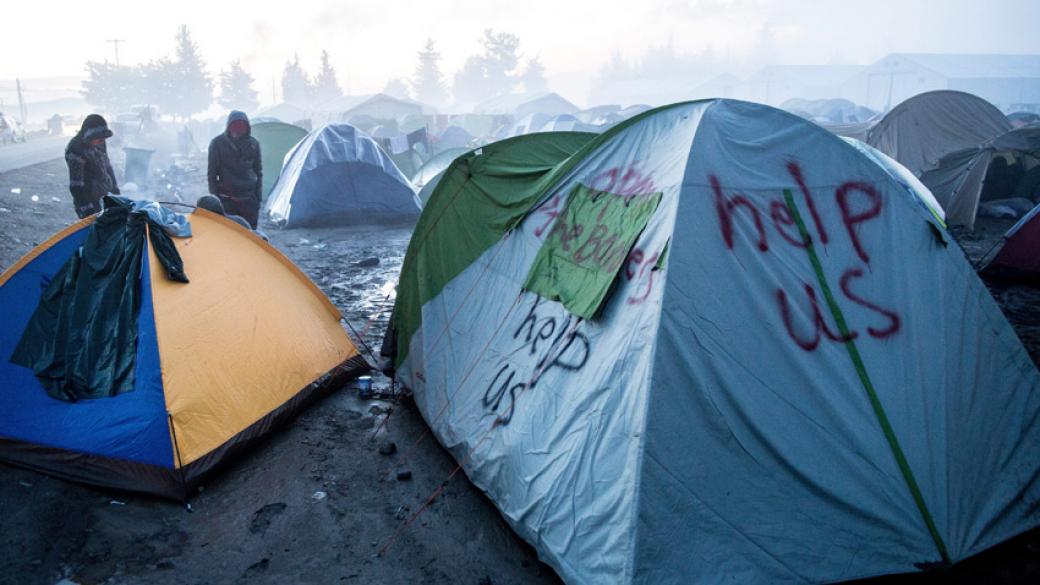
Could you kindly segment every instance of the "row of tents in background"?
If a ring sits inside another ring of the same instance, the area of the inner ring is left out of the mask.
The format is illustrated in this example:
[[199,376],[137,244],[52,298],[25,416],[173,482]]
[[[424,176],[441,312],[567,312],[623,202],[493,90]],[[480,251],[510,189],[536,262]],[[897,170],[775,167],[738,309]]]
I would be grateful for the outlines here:
[[[296,125],[273,119],[272,113],[303,115],[299,112],[277,109],[259,113],[253,132],[261,143],[265,169],[282,169],[281,181],[273,171],[264,175],[268,214],[288,228],[302,225],[415,220],[440,176],[458,156],[498,140],[545,132],[577,132],[596,134],[647,110],[642,105],[623,109],[607,106],[570,114],[563,99],[550,93],[538,99],[502,104],[497,111],[512,110],[523,117],[471,115],[431,120],[403,107],[384,108],[389,103],[375,97],[357,106],[348,121],[327,122],[308,134],[306,120]],[[843,100],[791,103],[792,112],[850,140],[861,141],[899,162],[935,196],[948,226],[973,229],[978,215],[1012,218],[1025,217],[1040,200],[1040,122],[1027,116],[1008,117],[983,99],[963,92],[944,90],[917,95],[881,116]],[[375,115],[403,114],[402,118],[375,119]],[[859,116],[871,116],[866,122],[848,123]]]

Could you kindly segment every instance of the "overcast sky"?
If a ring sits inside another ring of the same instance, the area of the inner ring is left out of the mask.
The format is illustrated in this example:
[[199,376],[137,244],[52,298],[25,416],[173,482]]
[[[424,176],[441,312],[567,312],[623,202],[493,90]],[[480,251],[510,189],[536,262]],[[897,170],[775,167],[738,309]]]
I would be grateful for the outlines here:
[[523,55],[540,57],[552,88],[582,103],[599,69],[616,52],[628,59],[639,58],[649,47],[672,44],[677,52],[719,54],[737,70],[768,61],[785,64],[868,63],[890,52],[1040,53],[1040,0],[876,0],[860,3],[837,0],[587,0],[407,0],[256,0],[249,2],[181,0],[164,5],[143,1],[57,2],[15,0],[4,9],[4,31],[0,38],[0,79],[82,75],[84,61],[112,59],[112,47],[105,39],[126,39],[120,50],[121,62],[133,64],[170,54],[177,25],[188,24],[213,73],[238,57],[254,75],[263,101],[270,101],[272,80],[278,78],[287,58],[297,52],[307,70],[315,72],[321,49],[328,49],[344,90],[354,93],[378,92],[389,78],[410,76],[415,64],[415,55],[427,37],[434,38],[443,55],[442,67],[449,79],[466,57],[478,50],[478,40],[486,27],[519,35]]

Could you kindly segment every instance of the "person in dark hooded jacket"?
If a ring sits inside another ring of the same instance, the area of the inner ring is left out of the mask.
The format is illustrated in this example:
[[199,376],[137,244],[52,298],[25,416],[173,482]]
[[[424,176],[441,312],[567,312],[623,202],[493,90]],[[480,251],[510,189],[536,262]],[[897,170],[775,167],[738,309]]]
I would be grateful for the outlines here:
[[91,114],[85,118],[79,131],[69,142],[65,151],[65,157],[69,171],[69,187],[77,215],[81,219],[101,211],[101,199],[109,193],[119,195],[120,191],[108,156],[105,141],[114,135],[104,118],[97,114]]
[[254,230],[257,226],[261,201],[262,178],[261,155],[259,142],[251,136],[251,129],[247,114],[236,110],[230,113],[228,117],[225,132],[214,138],[209,145],[208,164],[208,175],[209,191],[220,199],[223,207],[228,213],[241,216],[247,220]]

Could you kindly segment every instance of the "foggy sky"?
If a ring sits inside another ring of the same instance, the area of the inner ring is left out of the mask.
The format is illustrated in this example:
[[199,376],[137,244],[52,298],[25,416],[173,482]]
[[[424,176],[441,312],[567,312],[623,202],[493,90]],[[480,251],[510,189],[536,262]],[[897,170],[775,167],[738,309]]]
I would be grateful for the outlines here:
[[649,47],[671,45],[677,53],[714,54],[739,73],[769,63],[792,64],[869,63],[891,52],[1040,53],[1040,0],[876,0],[871,2],[768,0],[597,0],[580,2],[564,0],[483,1],[451,0],[256,1],[245,3],[185,0],[159,7],[139,0],[94,3],[18,2],[4,7],[5,32],[0,37],[0,79],[82,75],[85,60],[112,60],[112,48],[105,39],[126,39],[119,52],[122,64],[134,64],[171,54],[177,25],[188,24],[212,74],[237,57],[255,77],[262,102],[270,102],[272,81],[279,78],[286,59],[298,53],[305,68],[315,73],[321,48],[329,51],[344,91],[356,94],[380,91],[389,78],[411,76],[416,54],[428,36],[436,41],[443,57],[442,68],[448,80],[469,54],[478,51],[478,40],[486,27],[519,35],[523,55],[540,57],[552,89],[583,103],[598,71],[616,53],[629,60],[638,59]]

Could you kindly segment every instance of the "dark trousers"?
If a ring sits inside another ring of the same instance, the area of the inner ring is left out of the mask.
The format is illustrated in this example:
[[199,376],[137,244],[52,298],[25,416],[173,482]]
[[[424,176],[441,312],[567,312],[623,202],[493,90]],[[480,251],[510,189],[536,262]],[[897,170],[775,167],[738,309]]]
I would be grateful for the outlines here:
[[222,203],[226,214],[238,215],[245,219],[254,230],[257,228],[260,208],[260,201],[253,195],[238,196],[234,195],[219,194],[218,196]]
[[78,203],[74,202],[74,206],[77,216],[81,219],[95,214],[101,211],[100,199],[96,201],[90,201],[82,203]]

